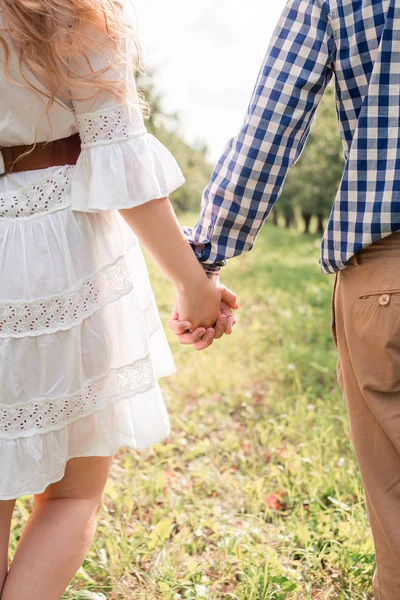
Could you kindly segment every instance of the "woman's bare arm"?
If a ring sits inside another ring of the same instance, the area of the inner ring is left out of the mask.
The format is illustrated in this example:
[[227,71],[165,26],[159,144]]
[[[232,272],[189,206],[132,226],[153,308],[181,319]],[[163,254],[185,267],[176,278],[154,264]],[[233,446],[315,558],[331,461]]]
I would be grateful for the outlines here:
[[142,205],[128,209],[120,210],[121,214],[132,229],[176,288],[177,294],[177,308],[180,321],[190,322],[193,329],[200,327],[209,328],[215,323],[220,315],[221,293],[209,279],[183,235],[179,223],[169,199],[163,198],[153,200]]

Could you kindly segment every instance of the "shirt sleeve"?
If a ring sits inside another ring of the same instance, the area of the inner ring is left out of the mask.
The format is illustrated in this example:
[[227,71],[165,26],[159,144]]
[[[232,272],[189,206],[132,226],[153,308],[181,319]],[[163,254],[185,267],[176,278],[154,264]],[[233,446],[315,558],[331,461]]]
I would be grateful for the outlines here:
[[203,195],[200,219],[194,228],[184,227],[185,235],[208,274],[217,273],[229,258],[251,250],[259,232],[274,204],[279,197],[288,171],[299,158],[310,130],[315,112],[333,72],[333,63],[335,55],[335,44],[329,16],[329,4],[321,0],[289,0],[276,28],[258,77],[242,128],[236,136],[229,141],[213,172],[210,182]]
[[[77,82],[72,90],[74,110],[81,139],[81,153],[73,174],[71,192],[71,209],[76,211],[97,212],[102,210],[125,209],[143,204],[153,199],[166,197],[184,182],[183,174],[171,153],[152,135],[147,133],[139,101],[135,80],[136,48],[129,34],[121,40],[118,53],[106,34],[93,25],[87,24],[83,33],[90,41],[90,49],[85,55],[72,59],[71,68],[78,75]],[[99,74],[108,85],[105,89],[84,85],[93,77],[93,73]],[[118,98],[111,90],[118,92]],[[128,8],[125,1],[125,13]]]

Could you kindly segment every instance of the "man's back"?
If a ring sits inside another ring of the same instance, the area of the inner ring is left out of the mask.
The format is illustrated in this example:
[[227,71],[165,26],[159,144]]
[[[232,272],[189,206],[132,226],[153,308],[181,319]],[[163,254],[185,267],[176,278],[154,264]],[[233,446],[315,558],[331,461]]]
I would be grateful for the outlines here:
[[400,7],[387,0],[331,0],[329,20],[335,41],[336,51],[333,67],[335,73],[339,126],[344,148],[346,163],[343,177],[322,244],[322,265],[327,271],[336,270],[347,265],[351,256],[369,244],[400,228],[400,157],[399,153],[400,125]]
[[[382,75],[393,75],[396,71],[391,50],[393,23],[388,0],[379,1],[371,0],[332,0],[325,6],[330,6],[329,20],[331,25],[336,47],[334,66],[336,81],[340,130],[346,158],[350,151],[359,123],[359,118],[364,116],[364,110],[368,110],[369,117],[377,117],[377,111],[370,110],[374,104],[364,101],[376,94],[377,86],[388,83],[382,79]],[[384,52],[389,50],[389,55],[382,55],[381,44],[385,45]],[[400,75],[400,61],[398,71]],[[382,97],[381,102],[385,102]]]

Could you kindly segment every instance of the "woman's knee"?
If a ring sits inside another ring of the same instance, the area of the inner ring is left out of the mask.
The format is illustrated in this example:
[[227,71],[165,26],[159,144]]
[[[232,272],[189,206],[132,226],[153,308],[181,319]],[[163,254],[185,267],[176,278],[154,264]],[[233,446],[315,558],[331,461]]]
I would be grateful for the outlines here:
[[112,464],[113,456],[103,457],[99,456],[81,457],[70,459],[67,463],[64,476],[61,480],[49,485],[44,492],[35,496],[35,502],[40,502],[53,499],[79,499],[92,500],[96,506],[101,506],[103,502],[105,488]]

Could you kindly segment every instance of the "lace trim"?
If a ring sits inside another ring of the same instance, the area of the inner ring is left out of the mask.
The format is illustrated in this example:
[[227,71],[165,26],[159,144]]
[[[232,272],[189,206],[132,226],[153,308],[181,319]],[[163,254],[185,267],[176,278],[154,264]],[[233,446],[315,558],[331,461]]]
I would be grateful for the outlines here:
[[100,144],[106,142],[112,142],[124,140],[141,135],[146,132],[143,121],[143,117],[139,108],[132,108],[126,105],[120,104],[105,110],[101,110],[77,115],[77,120],[82,144],[82,148]]
[[71,328],[79,323],[107,304],[117,300],[131,291],[133,287],[125,257],[120,257],[112,264],[106,266],[89,277],[64,294],[47,298],[39,299],[32,302],[0,302],[0,337],[23,337],[29,335],[38,335]]
[[7,192],[0,197],[0,219],[17,219],[22,220],[29,217],[36,216],[64,208],[67,208],[70,204],[70,197],[72,173],[74,166],[66,166],[56,172],[50,177],[38,181],[17,191]]
[[150,390],[157,383],[150,357],[150,355],[129,365],[116,369],[111,369],[105,376],[92,380],[86,384],[84,388],[74,394],[51,399],[44,398],[24,404],[18,404],[8,407],[0,404],[0,438],[8,438],[27,437],[32,435],[62,428],[74,421],[101,409],[108,405]]

